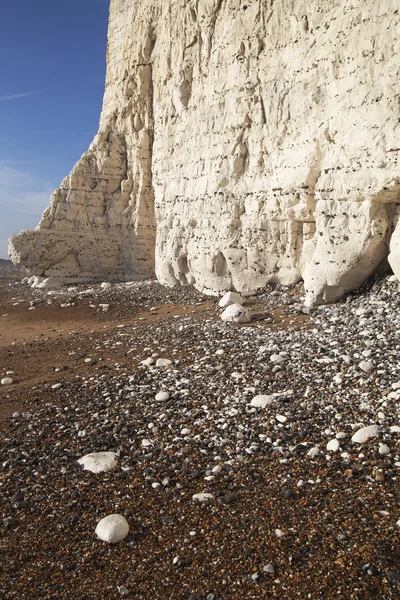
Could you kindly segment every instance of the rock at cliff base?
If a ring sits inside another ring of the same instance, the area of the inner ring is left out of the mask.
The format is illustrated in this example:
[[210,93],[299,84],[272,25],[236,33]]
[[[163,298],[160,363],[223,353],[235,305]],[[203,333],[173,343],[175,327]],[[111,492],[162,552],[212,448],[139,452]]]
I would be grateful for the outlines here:
[[245,308],[239,304],[232,304],[223,311],[220,316],[221,320],[225,322],[244,323],[248,323],[251,321],[251,317]]
[[225,308],[233,304],[236,304],[243,305],[244,301],[242,297],[238,294],[234,292],[228,292],[220,299],[219,303],[219,307],[224,308]]

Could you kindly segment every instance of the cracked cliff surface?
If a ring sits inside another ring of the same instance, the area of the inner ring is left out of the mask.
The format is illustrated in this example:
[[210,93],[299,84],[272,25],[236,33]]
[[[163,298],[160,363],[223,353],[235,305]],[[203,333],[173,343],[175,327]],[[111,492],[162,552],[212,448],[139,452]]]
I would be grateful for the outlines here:
[[112,0],[110,10],[107,79],[99,131],[91,146],[57,190],[37,229],[10,238],[11,259],[30,268],[40,285],[91,279],[128,279],[156,276],[166,285],[192,284],[202,291],[216,294],[226,290],[252,291],[271,281],[290,283],[304,279],[308,304],[334,300],[366,279],[388,255],[393,270],[400,275],[399,177],[400,131],[399,117],[400,17],[392,1],[354,0],[319,0],[311,5],[304,1],[234,0]]

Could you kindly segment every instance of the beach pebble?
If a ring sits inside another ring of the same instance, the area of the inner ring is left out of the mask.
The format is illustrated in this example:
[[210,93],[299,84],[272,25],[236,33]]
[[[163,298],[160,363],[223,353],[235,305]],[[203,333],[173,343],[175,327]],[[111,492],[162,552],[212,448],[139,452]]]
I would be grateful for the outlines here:
[[382,443],[379,446],[379,454],[383,455],[384,456],[388,455],[390,453],[390,449],[386,444]]
[[156,367],[160,367],[160,368],[169,366],[173,363],[172,362],[170,359],[162,358],[158,358],[156,362]]
[[168,392],[164,391],[161,391],[157,393],[155,397],[155,400],[161,402],[166,401],[169,399],[170,395]]
[[340,444],[339,440],[337,439],[333,439],[328,442],[326,447],[328,451],[336,452],[339,450]]
[[370,439],[378,436],[380,431],[378,424],[369,426],[363,427],[357,430],[355,434],[351,438],[353,442],[358,443],[364,443]]
[[285,362],[285,358],[279,354],[272,354],[270,357],[270,361],[277,364],[281,364],[281,363]]
[[119,543],[121,541],[129,534],[129,526],[126,520],[122,515],[116,514],[112,514],[103,518],[97,525],[95,532],[100,540],[113,544]]
[[192,499],[195,501],[201,502],[201,503],[214,501],[215,500],[215,496],[213,494],[209,493],[197,493],[192,496]]
[[362,361],[359,363],[359,367],[362,371],[366,372],[370,372],[373,368],[373,363],[370,361]]
[[270,395],[256,395],[251,401],[250,405],[254,407],[264,408],[265,407],[271,405],[274,401],[274,397]]
[[11,385],[13,382],[12,378],[8,377],[6,377],[1,379],[1,385],[6,386]]
[[97,453],[91,453],[84,456],[78,459],[78,463],[82,466],[84,470],[87,470],[93,473],[107,472],[112,470],[116,468],[117,464],[116,455],[114,452],[99,452]]

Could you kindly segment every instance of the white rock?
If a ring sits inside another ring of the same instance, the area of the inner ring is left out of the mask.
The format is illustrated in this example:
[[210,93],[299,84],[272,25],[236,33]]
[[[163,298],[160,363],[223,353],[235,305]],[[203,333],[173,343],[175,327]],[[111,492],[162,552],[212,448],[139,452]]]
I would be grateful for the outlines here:
[[13,383],[13,379],[9,377],[6,377],[1,379],[1,385],[6,386],[11,385]]
[[311,457],[309,458],[314,458],[320,453],[320,449],[317,447],[313,447],[307,452],[307,456]]
[[400,426],[396,425],[392,426],[389,429],[391,433],[400,433]]
[[107,290],[111,288],[111,283],[107,282],[102,282],[101,284],[101,288],[105,290]]
[[91,453],[84,456],[78,459],[78,463],[86,470],[90,471],[94,473],[106,472],[111,471],[116,468],[117,464],[116,455],[114,452],[100,452],[96,453]]
[[285,358],[279,354],[272,354],[270,357],[270,361],[277,364],[281,364],[281,363],[285,362]]
[[61,388],[62,386],[62,384],[61,383],[57,383],[53,385],[52,384],[51,389],[56,390]]
[[265,407],[271,405],[274,401],[274,397],[270,395],[256,395],[251,401],[250,405],[254,407],[264,408]]
[[247,311],[242,305],[238,304],[232,304],[225,309],[221,314],[220,317],[222,321],[226,322],[243,323],[247,323],[251,321],[250,315]]
[[182,436],[186,436],[190,435],[191,431],[189,428],[185,428],[181,430],[181,434]]
[[360,444],[364,443],[370,439],[379,436],[380,430],[379,425],[372,425],[370,426],[362,427],[355,432],[352,437],[351,440],[356,443],[360,443]]
[[209,493],[197,493],[199,494],[194,494],[192,497],[194,501],[197,501],[202,503],[206,502],[210,502],[214,500],[215,500],[215,496],[213,494]]
[[155,400],[161,402],[166,401],[168,400],[170,396],[169,392],[163,391],[161,391],[157,393],[155,397]]
[[225,308],[231,305],[236,304],[243,305],[244,301],[244,300],[238,293],[232,292],[228,292],[220,299],[219,303],[219,307],[224,308]]
[[147,359],[142,360],[140,364],[145,366],[149,366],[153,364],[154,363],[154,359],[152,357],[148,357]]
[[151,440],[145,438],[141,440],[141,444],[143,448],[147,448],[151,446],[152,446],[152,444]]
[[103,518],[97,525],[95,532],[100,540],[113,544],[119,543],[121,541],[129,534],[129,526],[126,520],[122,515],[116,514],[112,514]]
[[162,358],[158,358],[156,362],[156,367],[160,367],[159,368],[170,366],[172,363],[173,362],[169,359]]
[[333,439],[328,442],[326,447],[328,451],[336,452],[339,450],[340,444],[339,440],[337,439]]
[[373,368],[373,363],[370,361],[361,361],[359,364],[359,368],[365,372],[370,372]]
[[275,418],[282,424],[286,423],[288,419],[287,418],[287,417],[283,415],[277,414]]
[[386,444],[382,443],[379,446],[379,454],[383,455],[384,456],[390,454],[390,449]]

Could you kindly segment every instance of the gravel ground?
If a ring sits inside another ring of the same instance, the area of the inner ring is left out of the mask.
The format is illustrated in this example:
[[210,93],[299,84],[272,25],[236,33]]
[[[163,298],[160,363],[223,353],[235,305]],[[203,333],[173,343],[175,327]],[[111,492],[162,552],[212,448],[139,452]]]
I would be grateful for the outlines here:
[[[269,286],[245,302],[253,321],[243,326],[221,322],[217,302],[189,288],[166,289],[154,282],[68,288],[52,292],[31,289],[19,282],[20,275],[2,272],[0,292],[1,299],[0,375],[14,379],[11,385],[1,387],[2,451],[0,482],[1,531],[0,594],[2,598],[64,598],[89,599],[131,597],[136,599],[211,600],[322,598],[387,599],[400,597],[400,504],[399,493],[400,442],[399,283],[392,277],[376,278],[340,303],[308,311],[302,308],[302,286]],[[113,546],[98,539],[94,532],[100,519],[115,512],[128,519],[129,535]],[[96,474],[83,470],[77,460],[90,452],[114,452],[118,463],[114,470]],[[375,436],[360,444],[353,437],[359,429],[376,424]],[[172,362],[157,367],[159,358]]]

